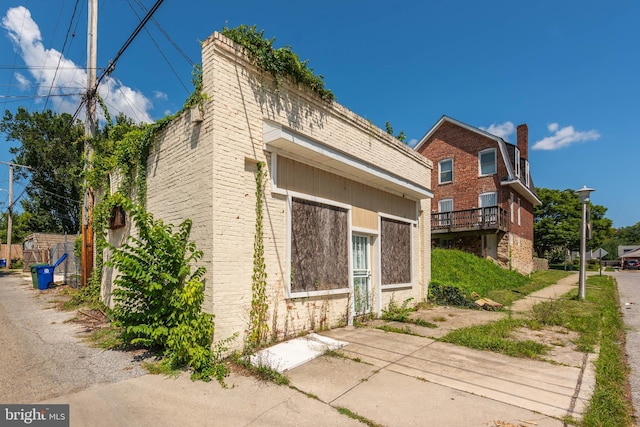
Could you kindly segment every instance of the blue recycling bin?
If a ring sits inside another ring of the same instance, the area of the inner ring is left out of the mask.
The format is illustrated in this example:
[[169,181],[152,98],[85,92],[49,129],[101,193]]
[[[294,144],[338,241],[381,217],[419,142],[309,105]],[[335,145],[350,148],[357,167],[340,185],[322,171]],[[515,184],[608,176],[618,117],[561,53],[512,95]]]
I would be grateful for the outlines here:
[[5,259],[0,259],[0,268],[6,268],[7,266],[7,260]]
[[68,257],[66,253],[53,265],[38,265],[32,267],[36,274],[37,280],[37,285],[39,290],[45,290],[49,288],[54,282],[54,271],[56,267],[60,264]]
[[48,289],[53,282],[54,266],[49,265],[34,267],[37,276],[38,290],[44,290]]

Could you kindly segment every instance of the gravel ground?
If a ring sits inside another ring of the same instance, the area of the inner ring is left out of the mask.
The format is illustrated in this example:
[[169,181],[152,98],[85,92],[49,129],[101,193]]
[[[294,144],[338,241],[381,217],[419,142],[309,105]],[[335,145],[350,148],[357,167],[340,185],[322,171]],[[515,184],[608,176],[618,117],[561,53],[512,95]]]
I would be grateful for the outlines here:
[[112,383],[143,375],[146,373],[134,359],[134,354],[93,348],[83,342],[79,334],[84,328],[76,323],[68,321],[74,317],[74,312],[62,312],[55,309],[51,301],[53,294],[52,290],[41,291],[32,288],[30,276],[3,274],[0,278],[0,376],[1,403],[32,403],[85,389],[93,385]]
[[619,291],[621,309],[627,329],[626,340],[626,350],[628,361],[631,371],[629,381],[636,419],[640,415],[638,411],[640,407],[640,271],[621,271],[613,274],[617,282]]

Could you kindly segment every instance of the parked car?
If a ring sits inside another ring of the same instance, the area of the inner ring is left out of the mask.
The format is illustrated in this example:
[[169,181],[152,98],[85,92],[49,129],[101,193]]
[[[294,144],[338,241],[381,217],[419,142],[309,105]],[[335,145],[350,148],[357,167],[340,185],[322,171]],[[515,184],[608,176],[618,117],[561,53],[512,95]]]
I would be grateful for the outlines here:
[[638,270],[639,266],[639,264],[638,260],[632,260],[634,259],[630,260],[625,260],[623,264],[623,270],[627,269],[628,270]]

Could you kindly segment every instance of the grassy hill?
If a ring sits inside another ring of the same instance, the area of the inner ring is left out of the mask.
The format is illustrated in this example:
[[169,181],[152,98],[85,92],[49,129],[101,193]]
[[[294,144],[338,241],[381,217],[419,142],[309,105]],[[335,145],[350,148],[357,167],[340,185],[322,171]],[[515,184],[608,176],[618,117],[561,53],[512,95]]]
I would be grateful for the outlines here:
[[[554,283],[560,278],[566,276],[566,272],[553,271],[536,272],[529,277],[510,270],[503,269],[493,262],[462,251],[449,249],[432,249],[432,280],[430,286],[430,295],[444,288],[451,295],[451,288],[458,289],[454,293],[462,294],[468,301],[474,292],[481,297],[489,298],[506,305],[534,291]],[[456,301],[446,301],[453,305]],[[466,305],[462,303],[457,305]]]

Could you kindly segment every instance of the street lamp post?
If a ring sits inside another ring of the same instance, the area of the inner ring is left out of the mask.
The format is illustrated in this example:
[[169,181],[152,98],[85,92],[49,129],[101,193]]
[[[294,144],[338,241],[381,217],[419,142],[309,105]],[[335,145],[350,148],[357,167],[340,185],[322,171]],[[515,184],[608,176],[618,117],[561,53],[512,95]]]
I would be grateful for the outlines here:
[[587,205],[590,200],[590,193],[596,190],[583,186],[583,188],[575,191],[579,194],[582,205],[581,239],[580,252],[579,290],[579,300],[584,300],[586,297],[586,242],[587,238],[586,234],[587,228]]

